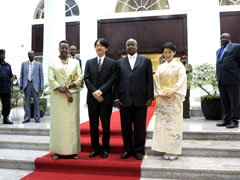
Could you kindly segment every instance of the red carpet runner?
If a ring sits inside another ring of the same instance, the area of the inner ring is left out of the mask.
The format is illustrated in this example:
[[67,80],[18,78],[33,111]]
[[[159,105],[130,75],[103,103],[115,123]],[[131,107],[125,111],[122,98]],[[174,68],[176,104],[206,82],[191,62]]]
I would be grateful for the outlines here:
[[[24,180],[79,180],[77,179],[84,180],[139,180],[140,176],[140,171],[141,161],[137,160],[133,157],[124,160],[119,158],[124,151],[122,139],[121,135],[120,116],[119,111],[112,113],[111,122],[111,127],[110,150],[109,157],[103,160],[99,155],[95,158],[90,158],[88,157],[91,150],[90,137],[89,126],[89,122],[84,123],[80,125],[81,129],[81,143],[82,151],[83,152],[79,153],[80,159],[64,159],[54,160],[50,157],[54,154],[50,153],[42,157],[35,160],[35,167],[36,167],[34,172],[21,179]],[[154,112],[154,104],[148,108],[147,121],[147,126]]]

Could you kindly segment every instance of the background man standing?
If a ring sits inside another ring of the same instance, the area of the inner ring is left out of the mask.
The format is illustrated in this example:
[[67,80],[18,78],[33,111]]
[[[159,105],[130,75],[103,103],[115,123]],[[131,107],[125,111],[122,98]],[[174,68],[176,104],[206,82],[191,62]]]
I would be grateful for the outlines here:
[[[153,90],[153,82],[152,65],[151,60],[145,57],[141,56],[137,54],[137,42],[133,39],[129,39],[126,43],[127,56],[117,61],[117,77],[115,91],[115,100],[114,105],[120,109],[122,135],[124,143],[125,152],[122,154],[121,158],[123,159],[127,158],[134,152],[135,157],[138,161],[142,159],[142,153],[144,149],[145,141],[146,128],[146,124],[147,106],[150,106],[154,97]],[[134,124],[134,143],[132,140],[132,124]]]
[[13,122],[8,119],[10,112],[11,103],[10,102],[11,98],[12,84],[12,78],[13,76],[11,66],[7,63],[5,61],[5,51],[4,49],[0,49],[0,97],[2,104],[2,112],[1,112],[3,116],[3,124],[13,124]]
[[79,61],[81,72],[82,70],[82,66],[81,59],[76,56],[77,50],[76,46],[75,45],[71,45],[70,48],[70,52],[69,56],[73,59],[75,59]]
[[[112,111],[112,107],[114,99],[113,94],[112,87],[115,81],[116,76],[115,61],[109,57],[105,56],[106,50],[107,52],[109,45],[105,39],[101,38],[95,41],[94,48],[95,46],[97,57],[91,59],[86,62],[84,77],[85,83],[88,89],[87,98],[88,110],[90,123],[91,143],[93,151],[90,153],[89,157],[94,157],[100,154],[102,150],[102,158],[107,158],[109,150],[110,130],[110,119]],[[100,147],[99,140],[99,130],[98,128],[99,124],[99,116],[102,124],[103,131],[102,142],[102,148]]]
[[218,126],[225,126],[228,128],[234,128],[238,127],[238,124],[239,114],[238,114],[240,106],[240,44],[231,43],[231,35],[228,33],[223,33],[221,36],[221,43],[222,47],[217,51],[217,57],[216,66],[217,80],[221,98],[223,109],[224,116],[222,121],[216,124]]
[[42,91],[44,87],[44,83],[42,66],[39,62],[34,60],[35,53],[32,50],[28,52],[29,61],[26,61],[22,63],[20,77],[20,88],[21,92],[24,92],[25,98],[25,104],[24,111],[25,109],[24,121],[21,123],[25,123],[30,122],[31,114],[31,97],[33,97],[34,107],[34,118],[36,123],[40,123],[40,118],[39,101],[39,97],[42,93]]

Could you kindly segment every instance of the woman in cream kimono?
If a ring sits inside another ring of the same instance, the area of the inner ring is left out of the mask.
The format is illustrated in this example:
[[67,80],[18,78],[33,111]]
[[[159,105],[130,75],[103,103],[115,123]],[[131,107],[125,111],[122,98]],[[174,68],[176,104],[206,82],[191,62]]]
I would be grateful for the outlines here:
[[153,135],[153,139],[152,150],[153,150],[165,153],[164,155],[164,159],[172,160],[176,159],[178,154],[181,154],[182,146],[181,148],[182,132],[182,126],[183,122],[182,118],[183,108],[183,101],[186,94],[186,89],[187,85],[186,78],[186,72],[185,68],[182,63],[179,62],[174,59],[174,55],[176,54],[176,46],[172,43],[168,42],[163,45],[163,54],[166,60],[166,62],[158,66],[155,76],[154,81],[154,92],[156,99],[156,105],[155,109],[156,117],[154,130]]
[[69,49],[69,45],[68,41],[60,41],[59,46],[60,56],[51,62],[50,61],[48,72],[49,90],[51,94],[50,97],[50,117],[51,121],[50,130],[50,152],[54,152],[56,154],[51,158],[58,159],[62,155],[69,155],[76,159],[80,157],[76,154],[80,152],[80,126],[79,101],[80,97],[79,92],[83,77],[82,76],[79,64],[79,62],[73,59],[68,57]]

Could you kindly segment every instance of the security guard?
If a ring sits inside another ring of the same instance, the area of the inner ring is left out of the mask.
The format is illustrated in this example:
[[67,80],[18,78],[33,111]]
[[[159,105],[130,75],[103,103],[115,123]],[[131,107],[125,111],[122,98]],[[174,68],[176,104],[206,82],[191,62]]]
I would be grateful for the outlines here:
[[13,122],[8,119],[8,117],[10,113],[10,108],[11,104],[10,102],[11,98],[12,84],[12,78],[13,76],[11,66],[7,63],[5,61],[5,51],[4,49],[0,49],[0,97],[2,104],[2,110],[3,120],[3,124],[13,124]]

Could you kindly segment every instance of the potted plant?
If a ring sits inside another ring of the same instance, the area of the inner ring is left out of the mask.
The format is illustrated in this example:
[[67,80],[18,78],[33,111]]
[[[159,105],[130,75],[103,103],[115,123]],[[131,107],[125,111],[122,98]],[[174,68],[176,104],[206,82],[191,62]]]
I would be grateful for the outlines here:
[[206,119],[212,119],[217,120],[222,119],[223,113],[221,101],[218,91],[218,85],[216,79],[216,70],[214,66],[210,64],[206,63],[204,64],[195,66],[193,71],[192,78],[191,86],[194,88],[198,87],[204,91],[207,95],[201,96],[201,105],[202,111]]

